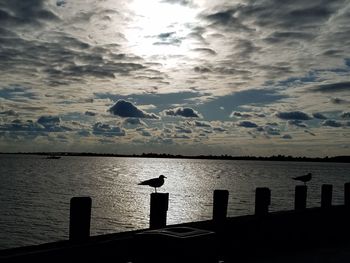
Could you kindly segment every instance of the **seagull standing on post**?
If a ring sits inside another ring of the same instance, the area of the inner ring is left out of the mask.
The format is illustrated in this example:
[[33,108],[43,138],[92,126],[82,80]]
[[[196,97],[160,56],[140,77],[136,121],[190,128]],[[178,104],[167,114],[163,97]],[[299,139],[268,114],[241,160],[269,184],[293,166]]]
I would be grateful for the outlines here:
[[147,185],[155,188],[155,192],[157,193],[157,187],[161,187],[164,183],[164,178],[168,178],[163,175],[161,175],[157,178],[155,178],[143,181],[138,184],[139,185]]
[[306,185],[306,182],[310,181],[312,179],[312,175],[313,174],[309,173],[308,174],[292,178],[292,179],[304,182],[304,185]]

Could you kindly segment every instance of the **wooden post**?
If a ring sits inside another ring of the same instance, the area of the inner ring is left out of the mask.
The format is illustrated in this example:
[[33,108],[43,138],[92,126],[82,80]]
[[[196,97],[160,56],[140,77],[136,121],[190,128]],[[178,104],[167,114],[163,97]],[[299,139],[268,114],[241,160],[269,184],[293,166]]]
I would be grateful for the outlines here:
[[69,236],[69,240],[74,241],[83,241],[88,239],[90,235],[91,210],[92,201],[90,197],[73,197],[70,201],[70,217]]
[[168,207],[169,195],[168,193],[152,193],[151,195],[150,210],[150,227],[151,229],[162,228],[166,226],[167,214]]
[[307,186],[305,185],[297,185],[295,188],[295,202],[294,204],[295,210],[302,210],[306,209],[307,193]]
[[330,208],[332,205],[332,192],[333,186],[329,184],[323,184],[321,190],[321,207],[324,208]]
[[214,190],[213,210],[213,220],[215,223],[219,223],[225,221],[227,216],[227,212],[228,202],[229,192],[226,190]]
[[256,188],[255,203],[255,215],[264,215],[268,214],[268,210],[269,206],[271,203],[271,193],[270,189],[265,187],[260,187],[262,188]]
[[350,182],[346,183],[344,185],[344,205],[349,208],[350,208]]

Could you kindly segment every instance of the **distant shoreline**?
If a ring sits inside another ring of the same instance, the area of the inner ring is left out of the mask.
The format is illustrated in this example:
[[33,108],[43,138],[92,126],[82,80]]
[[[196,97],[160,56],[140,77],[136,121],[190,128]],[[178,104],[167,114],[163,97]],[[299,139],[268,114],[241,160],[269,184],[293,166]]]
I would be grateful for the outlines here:
[[329,162],[346,163],[350,163],[350,156],[316,157],[297,157],[280,155],[276,155],[267,157],[255,156],[236,156],[222,155],[218,156],[214,155],[207,155],[189,156],[183,155],[161,154],[153,153],[133,154],[129,155],[125,154],[94,153],[86,152],[88,153],[80,152],[22,152],[10,153],[0,152],[0,155],[33,155],[56,156],[72,156],[95,157],[120,157],[143,158],[156,158],[179,159],[198,159],[221,160],[242,160],[265,161],[284,161],[307,162]]

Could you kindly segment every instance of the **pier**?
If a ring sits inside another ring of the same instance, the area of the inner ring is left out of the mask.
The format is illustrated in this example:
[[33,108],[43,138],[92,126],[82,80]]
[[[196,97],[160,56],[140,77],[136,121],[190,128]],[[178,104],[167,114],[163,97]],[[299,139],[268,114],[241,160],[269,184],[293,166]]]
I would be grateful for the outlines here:
[[212,220],[185,223],[174,225],[166,225],[169,193],[151,193],[149,229],[145,229],[97,236],[90,236],[91,207],[92,200],[88,197],[73,197],[71,201],[70,216],[69,240],[3,250],[0,251],[0,262],[110,262],[131,263],[160,262],[164,263],[187,262],[221,263],[238,262],[350,262],[350,183],[345,183],[344,188],[344,205],[332,206],[332,185],[321,185],[320,207],[307,208],[307,186],[301,185],[296,186],[295,191],[294,210],[275,212],[270,212],[269,208],[273,194],[269,188],[257,188],[255,194],[255,211],[253,215],[234,217],[227,217],[227,211],[229,192],[225,190],[215,190],[213,194],[213,207]]

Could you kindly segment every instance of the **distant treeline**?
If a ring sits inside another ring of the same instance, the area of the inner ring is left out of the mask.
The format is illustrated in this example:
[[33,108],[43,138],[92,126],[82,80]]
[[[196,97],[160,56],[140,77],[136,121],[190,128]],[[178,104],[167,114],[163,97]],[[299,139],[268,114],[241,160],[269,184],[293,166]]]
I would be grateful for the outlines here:
[[350,163],[350,156],[346,156],[322,157],[297,157],[281,155],[275,155],[267,157],[255,156],[241,156],[219,155],[203,155],[193,156],[179,155],[151,153],[135,154],[130,155],[120,154],[101,153],[81,152],[19,152],[17,153],[0,153],[1,154],[23,154],[38,155],[53,156],[51,155],[60,156],[81,156],[114,157],[130,157],[153,158],[162,158],[197,159],[203,159],[226,160],[248,160],[271,161],[289,161],[312,162],[331,162]]

